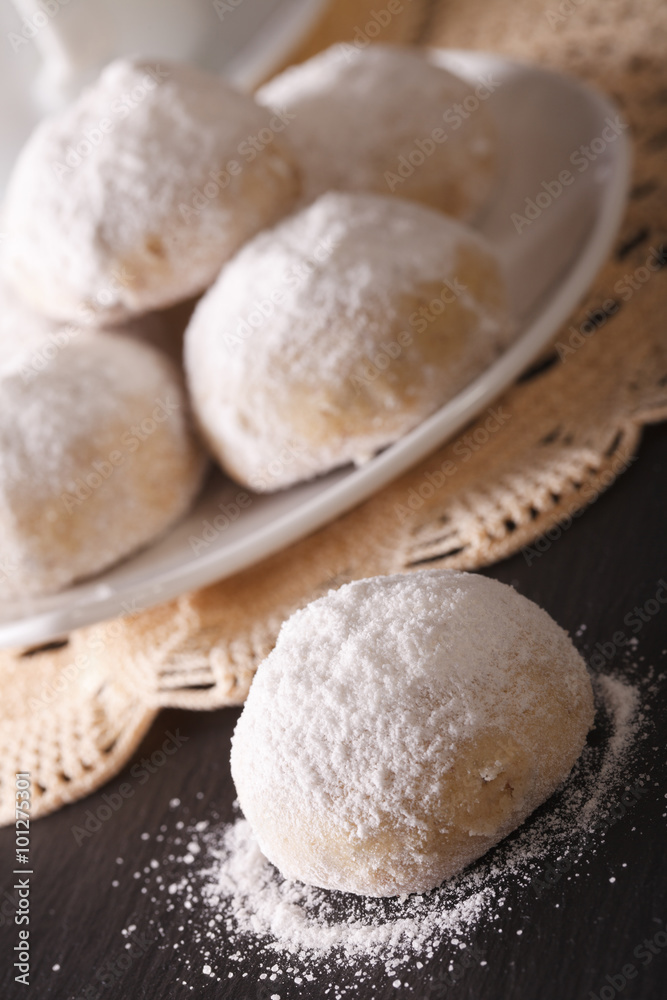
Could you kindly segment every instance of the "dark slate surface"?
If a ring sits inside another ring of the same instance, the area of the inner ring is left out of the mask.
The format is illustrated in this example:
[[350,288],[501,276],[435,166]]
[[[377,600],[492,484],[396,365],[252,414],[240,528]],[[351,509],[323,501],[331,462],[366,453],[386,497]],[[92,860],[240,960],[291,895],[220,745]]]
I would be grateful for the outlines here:
[[[169,800],[180,798],[179,816],[231,818],[234,793],[228,766],[229,742],[238,711],[227,710],[211,713],[164,712],[124,773],[96,794],[34,824],[31,833],[32,882],[30,920],[31,970],[29,987],[15,982],[12,962],[19,929],[12,921],[13,828],[0,831],[0,895],[4,904],[0,918],[0,996],[5,1000],[26,997],[72,1000],[83,997],[130,1000],[196,997],[264,998],[325,997],[328,976],[297,986],[282,975],[276,983],[259,980],[255,950],[248,947],[241,968],[249,974],[227,982],[224,954],[216,967],[221,983],[201,975],[201,946],[178,930],[183,914],[158,912],[133,875],[156,856],[155,834],[164,822],[173,830],[175,815]],[[650,712],[655,728],[626,775],[629,782],[640,772],[650,773],[649,790],[633,808],[632,817],[613,826],[604,842],[590,852],[578,878],[561,878],[539,896],[520,885],[510,889],[498,924],[481,923],[471,940],[488,964],[475,963],[448,982],[439,974],[449,956],[444,948],[440,961],[400,973],[409,987],[394,988],[384,975],[378,976],[377,991],[366,986],[358,996],[471,1000],[607,1000],[662,1000],[667,994],[667,935],[662,934],[667,916],[665,820],[667,787],[664,767],[667,720],[663,689],[651,697]],[[584,621],[588,630],[574,641],[588,655],[597,642],[607,643],[633,608],[653,598],[667,572],[664,507],[667,488],[667,428],[650,428],[646,434],[637,463],[532,564],[519,555],[486,571],[539,603],[573,634]],[[642,669],[665,664],[667,606],[643,625],[639,638]],[[97,832],[77,844],[72,829],[126,781],[135,791]],[[141,759],[162,746],[168,732],[188,737],[155,773],[142,780]],[[120,931],[134,922],[138,928],[130,951]],[[156,917],[166,936],[158,941],[148,922]],[[619,652],[610,660],[610,668],[624,670],[625,659]],[[623,967],[632,964],[636,973],[624,983]],[[652,941],[653,954],[642,942]]]

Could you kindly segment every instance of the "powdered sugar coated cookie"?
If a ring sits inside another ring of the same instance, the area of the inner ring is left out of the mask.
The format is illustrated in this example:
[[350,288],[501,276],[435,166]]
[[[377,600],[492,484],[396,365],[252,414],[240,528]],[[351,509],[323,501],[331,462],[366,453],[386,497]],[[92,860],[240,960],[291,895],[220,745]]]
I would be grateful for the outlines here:
[[32,326],[22,347],[0,352],[0,595],[8,598],[54,591],[104,569],[156,537],[186,511],[199,487],[205,460],[191,428],[186,397],[173,364],[158,351],[118,333],[97,333],[53,326],[50,333]]
[[275,648],[259,667],[232,741],[232,772],[242,808],[266,857],[287,877],[326,888],[375,896],[428,891],[468,864],[513,830],[562,783],[578,757],[593,721],[593,694],[585,665],[565,632],[541,609],[504,584],[473,574],[435,570],[352,582],[296,612],[282,627]]
[[471,218],[489,197],[496,173],[496,142],[494,125],[484,101],[494,92],[494,81],[481,81],[475,88],[429,61],[421,52],[397,46],[374,44],[361,51],[348,45],[335,45],[302,64],[288,69],[258,90],[257,99],[268,106],[284,109],[294,117],[288,132],[304,174],[304,200],[309,201],[328,190],[373,191],[418,200],[460,218]]
[[192,296],[212,282],[224,261],[250,236],[288,211],[298,189],[296,171],[280,135],[286,124],[218,77],[179,64],[120,59],[107,67],[96,82],[67,109],[41,122],[19,156],[9,184],[5,203],[3,269],[6,279],[32,307],[52,317],[102,325]]
[[197,307],[186,334],[186,362],[193,406],[203,432],[223,467],[240,481],[259,491],[275,490],[349,462],[363,462],[416,425],[456,393],[491,362],[512,336],[502,275],[496,257],[483,239],[463,224],[416,203],[376,195],[331,193],[250,241],[228,265]]

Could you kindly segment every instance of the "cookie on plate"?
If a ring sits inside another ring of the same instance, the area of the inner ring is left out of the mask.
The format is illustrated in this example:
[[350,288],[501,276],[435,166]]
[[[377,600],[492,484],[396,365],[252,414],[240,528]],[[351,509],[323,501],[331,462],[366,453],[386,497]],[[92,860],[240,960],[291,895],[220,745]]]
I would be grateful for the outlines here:
[[19,156],[6,192],[3,226],[5,237],[2,267],[5,278],[32,308],[58,319],[104,325],[193,296],[209,286],[224,263],[245,240],[289,210],[299,188],[296,168],[281,136],[285,124],[220,78],[181,64],[118,59],[69,107],[39,124]]
[[302,64],[288,69],[257,91],[257,100],[293,116],[286,133],[296,152],[303,172],[304,198],[308,202],[328,190],[371,191],[414,199],[466,220],[474,216],[489,197],[497,172],[497,145],[494,125],[485,102],[494,90],[493,82],[481,82],[474,87],[436,64],[418,50],[374,43],[362,51],[346,45],[335,45]]
[[197,306],[186,332],[185,350],[189,387],[199,426],[224,469],[238,481],[260,492],[279,489],[350,462],[362,463],[415,426],[451,398],[494,360],[513,335],[499,260],[484,239],[463,224],[417,203],[378,195],[331,193],[251,240],[222,271],[220,277]]
[[199,488],[205,464],[202,449],[192,429],[187,399],[175,366],[157,350],[117,332],[106,333],[54,326],[47,334],[40,319],[24,339],[22,330],[16,330],[16,340],[25,339],[20,349],[0,351],[0,596],[11,598],[53,592],[108,567],[153,540],[186,511]]

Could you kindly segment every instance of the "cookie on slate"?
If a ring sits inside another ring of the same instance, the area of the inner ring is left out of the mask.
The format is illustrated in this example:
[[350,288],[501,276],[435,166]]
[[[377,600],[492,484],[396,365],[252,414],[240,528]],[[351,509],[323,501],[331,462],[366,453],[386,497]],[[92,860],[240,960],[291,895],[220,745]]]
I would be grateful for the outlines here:
[[581,752],[593,720],[593,695],[585,664],[566,634],[544,611],[506,585],[474,574],[435,570],[355,581],[297,611],[283,626],[274,649],[259,667],[232,741],[231,767],[240,803],[264,854],[285,876],[325,888],[375,896],[429,891],[476,859],[516,827],[564,781]]

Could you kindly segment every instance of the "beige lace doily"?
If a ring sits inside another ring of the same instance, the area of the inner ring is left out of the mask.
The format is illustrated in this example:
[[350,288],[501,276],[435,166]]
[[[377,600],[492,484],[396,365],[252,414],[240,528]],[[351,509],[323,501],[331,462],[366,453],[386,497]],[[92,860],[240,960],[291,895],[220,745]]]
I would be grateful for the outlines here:
[[[472,570],[524,549],[527,560],[535,559],[548,543],[547,533],[595,500],[633,461],[643,425],[667,418],[667,341],[663,316],[667,303],[667,60],[667,6],[660,0],[588,0],[580,5],[536,0],[450,0],[428,4],[405,3],[382,37],[419,39],[427,44],[486,49],[537,61],[579,75],[611,94],[632,126],[635,149],[634,182],[627,213],[612,256],[579,309],[558,335],[554,352],[459,437],[352,513],[258,566],[212,586],[146,612],[72,634],[64,647],[0,653],[0,750],[0,823],[13,820],[14,772],[31,770],[35,784],[34,817],[88,793],[118,771],[134,750],[160,706],[210,709],[243,702],[258,662],[270,651],[283,618],[311,599],[352,578],[410,570],[425,563]],[[333,41],[353,37],[384,4],[346,1],[334,4],[300,58]],[[601,307],[612,299],[620,308],[605,317]]]
[[115,775],[131,756],[156,714],[155,708],[137,696],[135,686],[128,682],[129,675],[110,672],[98,657],[94,639],[100,639],[100,630],[95,637],[82,633],[73,633],[65,644],[53,643],[36,652],[25,650],[0,654],[0,819],[3,824],[15,821],[16,772],[29,772],[32,778],[30,818],[46,814],[67,803],[83,797]]

